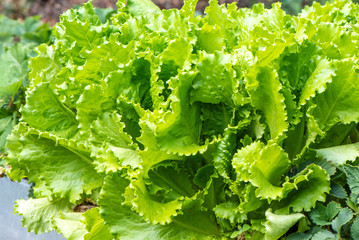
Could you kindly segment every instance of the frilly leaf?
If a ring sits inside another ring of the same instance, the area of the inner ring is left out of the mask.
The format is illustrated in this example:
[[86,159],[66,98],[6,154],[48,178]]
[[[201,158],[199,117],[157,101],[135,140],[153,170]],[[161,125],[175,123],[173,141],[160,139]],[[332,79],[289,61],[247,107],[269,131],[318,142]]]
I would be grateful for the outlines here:
[[155,224],[159,223],[163,225],[170,223],[172,217],[177,215],[182,207],[182,198],[178,199],[165,203],[158,202],[151,199],[151,196],[148,191],[144,182],[143,176],[139,175],[136,180],[132,180],[128,190],[126,190],[125,198],[130,200],[125,201],[132,204],[133,208],[137,212],[142,216],[144,220],[150,222],[151,224]]
[[[284,173],[286,173],[290,165],[290,162],[287,155],[282,148],[275,143],[270,143],[266,146],[260,142],[255,142],[250,145],[238,151],[233,158],[233,165],[236,170],[238,180],[244,181],[248,181],[253,185],[257,187],[256,194],[257,197],[273,200],[283,197],[284,192],[284,188],[282,187],[281,178]],[[287,183],[285,189],[291,188]]]
[[81,223],[82,214],[81,213],[77,213],[69,212],[71,213],[61,212],[57,217],[53,218],[53,223],[55,227],[56,230],[63,235],[66,239],[71,240],[82,240],[86,232],[85,226]]
[[93,160],[90,156],[89,150],[79,142],[56,137],[54,135],[31,128],[21,123],[16,128],[9,137],[8,144],[9,149],[8,164],[18,164],[25,173],[29,180],[39,186],[44,186],[54,194],[59,197],[63,198],[67,198],[73,203],[80,199],[82,193],[91,193],[92,190],[102,185],[102,177],[94,170]]
[[295,224],[302,218],[305,217],[303,214],[299,213],[285,215],[281,215],[273,214],[270,209],[266,211],[266,218],[267,220],[265,224],[265,229],[266,231],[264,239],[267,240],[276,240],[280,238],[283,235]]
[[209,215],[204,212],[199,211],[197,205],[190,207],[183,215],[180,215],[174,218],[172,223],[165,225],[153,225],[143,220],[141,216],[131,210],[131,206],[125,205],[123,203],[126,199],[122,196],[130,182],[118,174],[109,174],[106,178],[105,183],[101,192],[101,196],[99,203],[101,207],[100,212],[104,219],[111,229],[111,232],[122,239],[127,240],[139,238],[142,239],[161,239],[168,240],[176,238],[179,238],[187,240],[193,240],[198,239],[203,240],[207,240],[215,238],[219,240],[217,227],[213,222],[209,220]]
[[291,190],[284,199],[280,200],[277,206],[276,206],[278,210],[275,211],[276,214],[287,214],[291,212],[295,212],[308,211],[316,205],[317,201],[325,201],[326,197],[326,193],[329,193],[330,189],[330,178],[327,172],[317,165],[312,164],[307,166],[304,170],[300,172],[292,178],[295,189],[291,189]]
[[48,83],[42,83],[38,85],[32,90],[27,92],[26,103],[21,109],[22,119],[28,123],[30,127],[38,129],[39,131],[48,132],[60,137],[66,138],[70,138],[75,135],[78,129],[78,123],[75,117],[75,113],[73,112],[67,107],[59,100],[57,95],[51,88]]
[[339,146],[336,146],[328,148],[319,149],[315,150],[317,154],[317,156],[321,157],[332,163],[336,166],[340,166],[345,164],[345,163],[349,161],[352,162],[356,160],[356,159],[359,155],[359,143],[354,143],[352,144],[343,145]]
[[60,216],[60,212],[66,213],[71,211],[69,202],[65,199],[57,199],[53,201],[49,201],[47,198],[43,198],[33,199],[31,198],[27,200],[17,200],[14,210],[18,214],[23,216],[22,222],[24,227],[28,228],[29,232],[34,232],[37,234],[51,231],[53,228],[52,219]]
[[327,130],[335,124],[340,122],[345,124],[349,124],[353,121],[358,121],[359,117],[358,101],[359,97],[359,91],[353,86],[356,86],[358,79],[358,74],[356,71],[356,65],[349,59],[334,62],[334,64],[337,69],[336,74],[331,83],[327,85],[327,91],[317,95],[314,99],[315,108],[314,108],[312,113],[320,128]]
[[253,69],[246,77],[246,87],[251,97],[252,105],[258,110],[262,111],[266,122],[269,128],[272,139],[278,139],[288,130],[287,115],[284,102],[285,102],[285,98],[280,91],[282,87],[278,79],[277,72],[273,68],[268,66],[264,67],[260,67],[256,66],[258,67],[253,67]]
[[84,236],[83,240],[95,240],[99,239],[108,240],[112,240],[114,237],[110,232],[109,226],[105,224],[105,223],[99,212],[99,208],[96,207],[89,210],[84,213],[82,218],[81,221],[85,226],[87,232]]

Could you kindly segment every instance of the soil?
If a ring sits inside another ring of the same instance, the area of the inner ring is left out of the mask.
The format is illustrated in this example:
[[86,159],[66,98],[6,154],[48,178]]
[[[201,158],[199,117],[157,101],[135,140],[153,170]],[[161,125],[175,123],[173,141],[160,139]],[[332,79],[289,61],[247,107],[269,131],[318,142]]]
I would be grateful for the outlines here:
[[[37,15],[41,15],[44,22],[48,22],[52,25],[56,23],[59,19],[61,13],[77,5],[87,2],[87,0],[0,0],[0,12],[9,16],[16,19],[22,19],[28,16]],[[153,0],[154,3],[158,5],[161,9],[180,8],[183,6],[183,0]],[[104,8],[113,7],[111,8],[116,8],[116,4],[117,0],[93,0],[93,4],[97,7]],[[253,0],[219,0],[220,4],[226,3],[237,2],[238,7],[247,7],[253,4],[254,2]],[[208,6],[208,0],[199,0],[197,5],[197,9],[203,13],[206,6]],[[256,2],[265,2],[265,0],[257,0]]]

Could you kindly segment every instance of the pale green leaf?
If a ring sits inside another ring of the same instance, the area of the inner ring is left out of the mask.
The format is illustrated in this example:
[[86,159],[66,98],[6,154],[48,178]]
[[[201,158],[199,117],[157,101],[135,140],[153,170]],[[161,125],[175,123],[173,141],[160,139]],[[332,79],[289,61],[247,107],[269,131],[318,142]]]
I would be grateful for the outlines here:
[[192,197],[196,193],[196,189],[192,183],[190,175],[186,171],[185,164],[180,163],[176,164],[177,162],[170,163],[166,164],[165,163],[161,164],[161,163],[153,167],[148,173],[148,180],[154,185],[168,191],[165,195],[171,198],[176,199],[182,196],[188,197]]
[[201,127],[200,110],[198,103],[190,104],[190,90],[193,80],[196,75],[195,72],[185,72],[178,75],[178,77],[170,78],[169,85],[173,92],[169,97],[171,101],[171,109],[173,110],[161,115],[164,116],[160,118],[153,113],[151,117],[155,118],[151,120],[152,124],[156,124],[155,130],[156,140],[160,149],[163,151],[171,153],[177,153],[187,155],[196,153],[199,151],[204,151],[208,146],[199,144]]
[[70,138],[75,135],[78,129],[78,123],[75,117],[75,113],[73,112],[60,101],[57,96],[47,83],[43,83],[38,85],[33,89],[27,92],[26,103],[21,110],[23,120],[27,122],[29,126],[38,129],[39,131],[48,132],[54,134],[59,137]]
[[87,211],[83,214],[82,223],[85,225],[87,232],[84,236],[83,240],[95,240],[100,239],[107,240],[111,240],[114,238],[112,234],[111,235],[109,227],[110,226],[106,225],[99,212],[99,208],[96,207],[91,209]]
[[85,226],[81,222],[82,214],[80,213],[76,213],[72,212],[68,213],[64,212],[61,212],[59,216],[53,218],[53,224],[57,227],[55,227],[57,231],[63,235],[66,239],[71,240],[82,240],[86,232]]
[[[25,172],[28,179],[38,185],[45,183],[47,188],[57,196],[63,198],[67,198],[74,203],[81,198],[81,194],[86,193],[91,193],[92,190],[102,185],[102,178],[94,169],[93,161],[88,150],[79,143],[60,138],[50,134],[39,132],[39,131],[28,127],[21,123],[12,133],[8,140],[9,154],[7,160],[10,165],[16,164],[20,164],[21,168]],[[41,175],[41,178],[37,177]]]
[[[260,198],[272,199],[272,200],[283,197],[284,189],[282,186],[281,178],[284,173],[286,173],[290,165],[290,162],[286,153],[275,143],[270,143],[266,146],[260,142],[255,142],[250,145],[238,151],[234,156],[232,162],[233,165],[236,170],[238,179],[244,181],[248,181],[255,186],[258,187],[256,191],[256,196]],[[287,183],[285,189],[291,188]]]
[[301,91],[301,95],[299,100],[299,104],[301,105],[305,105],[306,101],[313,97],[317,94],[324,92],[326,88],[326,85],[332,81],[332,78],[335,74],[335,68],[332,62],[331,62],[326,59],[319,59],[318,61],[317,59],[317,64],[315,69],[311,75],[307,80],[302,90]]
[[55,199],[54,201],[50,201],[46,198],[42,198],[34,199],[31,198],[27,200],[20,200],[16,201],[16,204],[14,210],[18,214],[23,216],[22,222],[24,227],[28,228],[29,232],[41,233],[48,232],[53,229],[52,220],[53,218],[60,217],[60,212],[69,212],[71,211],[69,202],[65,199]]
[[356,159],[359,155],[359,143],[352,143],[354,144],[350,144],[332,147],[328,148],[318,149],[316,151],[318,156],[323,158],[337,166],[339,166],[343,165],[347,162],[352,162],[356,160]]
[[159,223],[163,225],[170,223],[172,217],[177,215],[182,207],[182,199],[176,199],[165,203],[156,201],[152,199],[150,194],[148,191],[144,182],[143,176],[137,176],[138,180],[133,180],[130,185],[126,192],[125,196],[127,202],[132,204],[133,208],[137,212],[142,216],[144,220],[149,222],[155,224]]
[[218,236],[218,230],[214,223],[210,220],[208,215],[194,209],[192,209],[173,219],[172,223],[165,225],[152,225],[147,222],[139,215],[131,210],[131,207],[122,204],[125,200],[122,195],[130,182],[117,174],[113,175],[109,174],[106,178],[104,186],[101,193],[101,197],[99,203],[101,206],[100,212],[106,222],[109,226],[112,233],[125,240],[128,239],[135,239],[137,238],[146,240],[155,239],[168,239],[179,238],[188,240],[205,239],[211,239],[211,236]]
[[291,178],[296,187],[289,192],[286,197],[279,202],[278,207],[281,208],[275,211],[279,214],[285,213],[289,213],[292,209],[294,212],[309,211],[316,206],[317,201],[325,201],[326,197],[326,193],[329,193],[330,189],[330,178],[326,171],[316,165],[312,164],[307,166],[304,170],[298,173],[298,174]]
[[327,230],[322,230],[313,235],[312,240],[333,240],[337,239],[335,235],[329,231]]
[[317,95],[314,99],[315,107],[313,110],[313,114],[321,129],[328,129],[335,124],[339,122],[346,124],[350,123],[353,121],[358,121],[359,117],[359,91],[356,87],[359,80],[359,75],[355,70],[355,66],[351,60],[348,59],[344,60],[334,62],[334,64],[337,69],[336,74],[331,83],[327,85],[327,90],[322,93]]
[[134,16],[137,16],[149,14],[160,14],[161,12],[161,11],[152,1],[148,0],[129,0],[126,7],[129,13]]
[[213,209],[215,213],[218,218],[222,218],[230,220],[230,222],[235,224],[236,223],[240,222],[240,214],[238,210],[238,203],[228,201],[230,202],[225,202],[218,205]]
[[278,79],[277,72],[272,68],[267,66],[265,67],[255,67],[246,77],[246,86],[251,98],[253,106],[258,110],[262,111],[266,122],[269,128],[272,139],[276,139],[283,135],[288,129],[287,114],[284,103],[285,99],[283,95],[280,92],[282,86]]
[[267,220],[265,224],[265,229],[266,231],[264,240],[276,240],[280,238],[283,235],[295,224],[302,218],[304,217],[304,215],[300,213],[291,214],[287,215],[281,215],[273,214],[270,209],[266,211],[266,218]]
[[208,103],[217,104],[221,102],[233,107],[233,93],[236,86],[235,76],[235,72],[232,67],[232,56],[229,54],[225,54],[221,52],[217,51],[213,54],[206,54],[205,52],[201,52],[199,56],[198,73],[194,79],[190,99],[191,103],[199,101],[201,102]]
[[126,125],[120,120],[122,120],[121,116],[114,112],[112,113],[106,112],[98,117],[90,126],[91,131],[90,140],[92,144],[100,149],[94,148],[92,153],[96,155],[96,159],[94,162],[98,171],[103,172],[115,171],[127,166],[131,166],[134,168],[138,167],[141,161],[142,161],[137,151],[137,147],[134,143],[130,135],[124,131]]

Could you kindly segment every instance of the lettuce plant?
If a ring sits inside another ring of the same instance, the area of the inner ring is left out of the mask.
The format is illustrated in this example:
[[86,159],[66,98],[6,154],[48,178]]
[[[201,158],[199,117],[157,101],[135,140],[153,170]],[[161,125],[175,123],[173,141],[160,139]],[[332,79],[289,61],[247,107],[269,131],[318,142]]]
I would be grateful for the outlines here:
[[[31,59],[26,103],[21,110],[22,118],[7,140],[9,175],[15,181],[26,177],[34,185],[34,198],[17,201],[15,211],[23,216],[23,226],[38,234],[55,229],[69,239],[217,239],[244,238],[273,240],[281,238],[302,239],[345,234],[344,227],[358,237],[358,221],[356,215],[358,203],[357,164],[357,124],[359,120],[359,76],[357,59],[359,32],[357,20],[358,6],[350,1],[338,1],[322,6],[318,4],[308,7],[298,16],[286,15],[277,2],[269,10],[259,4],[250,9],[237,9],[235,4],[219,5],[217,0],[211,0],[205,16],[194,17],[196,0],[188,0],[182,9],[161,10],[148,0],[121,0],[117,2],[118,10],[108,22],[102,24],[90,1],[78,9],[65,12],[54,29],[55,44],[38,46],[37,57]],[[84,212],[78,210],[85,205],[92,209]],[[349,197],[339,194],[351,190]]]

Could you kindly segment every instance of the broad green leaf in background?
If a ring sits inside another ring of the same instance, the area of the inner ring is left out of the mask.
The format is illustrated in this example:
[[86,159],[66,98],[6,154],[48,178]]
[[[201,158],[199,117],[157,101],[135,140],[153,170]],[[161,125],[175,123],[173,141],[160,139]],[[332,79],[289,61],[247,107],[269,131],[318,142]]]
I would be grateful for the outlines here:
[[19,45],[14,45],[9,48],[6,52],[0,55],[0,79],[1,77],[0,86],[0,99],[7,97],[12,98],[17,92],[24,82],[24,84],[26,79],[27,73],[27,61],[30,50],[28,47],[18,44]]
[[41,22],[39,17],[28,17],[22,22],[18,20],[12,20],[3,15],[0,15],[0,85],[0,153],[5,153],[7,149],[4,149],[7,137],[18,121],[19,117],[19,106],[23,103],[24,93],[24,89],[28,84],[28,61],[30,56],[33,56],[33,49],[38,45],[42,43],[48,43],[50,39],[51,30],[48,25]]
[[13,126],[14,125],[15,125],[13,117],[10,115],[11,116],[6,116],[7,114],[4,114],[5,116],[1,115],[0,120],[0,152],[2,152],[4,147],[5,147],[6,141],[7,136],[11,133]]
[[320,230],[320,231],[313,235],[312,240],[335,240],[336,238],[336,236],[334,234],[327,230]]

